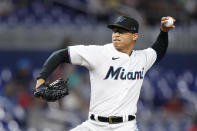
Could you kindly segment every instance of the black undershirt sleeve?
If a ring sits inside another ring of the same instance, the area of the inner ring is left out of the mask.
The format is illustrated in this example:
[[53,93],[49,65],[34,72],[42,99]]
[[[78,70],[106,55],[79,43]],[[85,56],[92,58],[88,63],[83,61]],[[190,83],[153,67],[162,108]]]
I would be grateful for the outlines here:
[[59,65],[63,63],[70,63],[70,59],[67,47],[66,49],[56,50],[58,51],[53,52],[45,62],[38,77],[36,78],[38,79],[42,78],[42,79],[46,80],[49,76],[58,66]]
[[165,54],[167,50],[168,44],[168,32],[164,32],[162,30],[157,38],[156,42],[152,45],[152,48],[156,51],[157,55],[156,63],[157,62],[158,62],[162,59]]

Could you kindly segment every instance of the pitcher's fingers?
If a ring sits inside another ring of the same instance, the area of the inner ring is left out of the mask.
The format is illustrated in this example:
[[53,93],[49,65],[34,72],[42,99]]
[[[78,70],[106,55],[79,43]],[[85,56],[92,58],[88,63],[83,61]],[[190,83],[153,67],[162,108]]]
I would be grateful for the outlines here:
[[161,23],[162,25],[167,23],[169,21],[164,20],[166,21],[161,21]]
[[168,20],[168,17],[162,17],[161,20],[162,21]]

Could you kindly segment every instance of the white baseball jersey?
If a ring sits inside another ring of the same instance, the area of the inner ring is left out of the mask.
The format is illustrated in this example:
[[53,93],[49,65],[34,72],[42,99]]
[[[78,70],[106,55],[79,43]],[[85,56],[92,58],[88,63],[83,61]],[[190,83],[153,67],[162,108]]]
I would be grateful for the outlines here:
[[75,65],[79,65],[87,67],[89,69],[91,86],[90,112],[91,113],[106,117],[111,116],[134,115],[137,111],[137,102],[139,98],[141,86],[146,72],[152,66],[155,61],[157,56],[155,50],[149,48],[142,50],[134,50],[130,56],[124,53],[120,52],[116,50],[112,43],[101,46],[92,45],[86,46],[82,45],[74,46],[69,46],[69,52],[71,63]]

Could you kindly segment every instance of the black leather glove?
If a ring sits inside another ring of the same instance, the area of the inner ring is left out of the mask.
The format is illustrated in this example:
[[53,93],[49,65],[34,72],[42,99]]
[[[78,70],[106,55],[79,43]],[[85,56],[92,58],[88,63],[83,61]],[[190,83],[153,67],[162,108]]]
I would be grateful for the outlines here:
[[69,91],[67,83],[68,82],[63,80],[63,79],[59,79],[55,81],[50,84],[43,83],[43,84],[36,88],[36,90],[34,92],[34,96],[40,98],[41,98],[47,101],[52,102],[53,102],[62,98],[67,95],[69,95]]

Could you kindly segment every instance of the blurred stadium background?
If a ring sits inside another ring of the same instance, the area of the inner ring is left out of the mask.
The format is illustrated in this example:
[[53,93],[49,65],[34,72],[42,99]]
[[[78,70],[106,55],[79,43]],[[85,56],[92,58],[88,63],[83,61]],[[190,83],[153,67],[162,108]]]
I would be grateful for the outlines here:
[[0,131],[66,131],[74,127],[87,119],[89,100],[90,88],[88,71],[82,67],[65,64],[58,67],[48,80],[50,82],[60,77],[69,78],[69,82],[71,89],[71,94],[63,100],[52,103],[47,103],[41,100],[35,99],[32,94],[35,84],[35,80],[42,65],[51,52],[57,49],[63,48],[69,45],[86,44],[103,44],[111,42],[111,31],[106,28],[106,24],[110,23],[115,17],[121,14],[132,16],[140,22],[140,29],[139,33],[140,37],[136,44],[135,49],[142,49],[151,45],[155,40],[159,32],[160,24],[160,20],[162,16],[172,16],[176,18],[176,29],[169,32],[169,38],[170,42],[168,51],[164,59],[157,65],[156,65],[148,72],[144,81],[138,106],[137,120],[140,131],[197,131],[197,48],[196,44],[197,38],[197,0],[130,0],[0,0],[0,103]]

